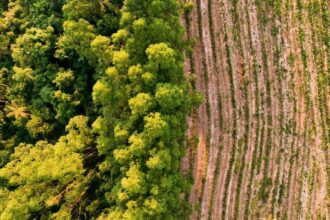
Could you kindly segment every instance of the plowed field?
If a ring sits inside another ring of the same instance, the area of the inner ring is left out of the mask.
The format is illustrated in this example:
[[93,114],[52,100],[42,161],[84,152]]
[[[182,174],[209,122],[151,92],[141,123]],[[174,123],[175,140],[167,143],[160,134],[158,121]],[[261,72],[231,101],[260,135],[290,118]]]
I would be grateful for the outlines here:
[[186,73],[195,76],[193,84],[205,98],[204,102],[189,120],[189,147],[186,157],[183,161],[183,168],[193,174],[194,182],[189,199],[194,209],[190,219],[260,219],[264,218],[291,219],[330,219],[329,181],[330,163],[329,159],[330,121],[330,102],[329,89],[330,67],[330,2],[325,0],[194,0],[194,10],[182,17],[182,22],[185,27],[187,39],[195,42],[194,51],[186,56]]

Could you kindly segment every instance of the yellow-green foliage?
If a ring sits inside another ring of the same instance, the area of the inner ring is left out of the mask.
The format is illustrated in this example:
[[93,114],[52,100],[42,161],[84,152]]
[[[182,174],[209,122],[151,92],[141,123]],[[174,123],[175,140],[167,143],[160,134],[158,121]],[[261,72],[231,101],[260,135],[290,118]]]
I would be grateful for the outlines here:
[[[17,189],[13,191],[9,191],[5,189],[1,189],[0,204],[0,219],[18,219],[23,216],[23,219],[28,218],[32,212],[40,211],[46,207],[50,207],[65,202],[69,204],[73,204],[78,196],[86,187],[83,180],[85,171],[83,167],[83,155],[80,153],[91,144],[92,137],[87,126],[87,118],[82,116],[78,116],[71,119],[66,129],[68,134],[60,138],[59,142],[53,145],[44,141],[40,141],[33,145],[23,143],[16,147],[14,152],[11,156],[11,161],[5,167],[0,170],[0,177],[7,180],[9,185]],[[57,212],[62,212],[67,209],[64,207]],[[70,211],[66,214],[69,218]]]
[[0,220],[17,219],[181,219],[186,217],[187,211],[180,195],[188,189],[186,179],[180,174],[179,165],[185,150],[186,118],[195,102],[195,96],[184,76],[183,69],[183,31],[180,23],[179,2],[175,0],[128,0],[122,1],[100,0],[59,0],[55,1],[39,0],[6,0],[0,3],[0,206]]

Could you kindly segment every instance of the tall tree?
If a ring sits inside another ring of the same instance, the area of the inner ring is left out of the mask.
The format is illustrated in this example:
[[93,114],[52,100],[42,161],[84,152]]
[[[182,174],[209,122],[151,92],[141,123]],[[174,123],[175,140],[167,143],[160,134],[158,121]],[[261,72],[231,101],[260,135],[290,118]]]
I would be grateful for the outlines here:
[[187,180],[179,172],[180,161],[185,151],[186,118],[196,101],[196,94],[189,86],[183,74],[183,34],[179,16],[180,4],[175,0],[15,0],[0,2],[0,211],[0,219],[179,219],[186,218],[186,201],[180,200],[180,195],[189,189]]
[[113,53],[112,64],[101,76],[94,87],[93,100],[100,108],[102,115],[94,123],[94,130],[99,136],[97,140],[99,153],[104,155],[104,160],[99,167],[102,174],[102,194],[105,200],[104,204],[106,208],[100,218],[119,219],[171,219],[184,218],[181,212],[182,202],[179,198],[186,185],[185,180],[179,173],[179,162],[185,151],[184,139],[186,127],[186,117],[192,106],[194,94],[189,94],[190,89],[184,77],[183,70],[183,50],[182,31],[179,18],[179,6],[177,1],[170,0],[160,1],[146,1],[126,0],[123,5],[120,23],[120,28],[111,38],[113,45]]

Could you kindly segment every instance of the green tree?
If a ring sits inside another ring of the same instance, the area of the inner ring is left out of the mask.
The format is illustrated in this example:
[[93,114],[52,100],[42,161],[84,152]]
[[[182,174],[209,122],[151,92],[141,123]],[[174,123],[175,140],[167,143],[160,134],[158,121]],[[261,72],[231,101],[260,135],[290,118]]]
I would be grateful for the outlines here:
[[[82,151],[87,148],[92,144],[92,136],[87,126],[88,118],[81,116],[72,118],[66,128],[68,135],[61,137],[55,145],[50,144],[45,141],[38,141],[35,146],[22,143],[16,148],[11,161],[5,167],[0,170],[0,177],[8,181],[7,186],[17,188],[12,192],[5,187],[0,192],[0,211],[1,209],[0,219],[7,219],[23,217],[23,219],[28,218],[43,210],[46,216],[57,219],[70,218],[72,210],[78,200],[86,191],[93,171],[87,172],[83,166],[83,158]],[[55,206],[60,206],[59,210],[53,213],[51,210]]]
[[175,0],[51,0],[9,0],[0,3],[0,125],[0,219],[133,219],[183,219],[184,202],[179,196],[189,189],[189,185],[179,172],[180,161],[185,151],[186,118],[194,102],[195,93],[191,92],[183,73],[183,31],[180,23],[179,2]]
[[154,104],[153,98],[148,94],[144,93],[140,93],[135,97],[131,98],[128,102],[133,115],[144,115],[150,111],[153,108]]
[[7,108],[7,117],[12,117],[16,119],[17,120],[23,118],[27,118],[29,115],[29,113],[26,107],[25,106],[21,106],[15,102],[10,103],[12,104],[6,106]]
[[95,32],[95,28],[89,23],[85,20],[81,18],[77,21],[68,20],[63,23],[64,32],[64,36],[60,37],[57,43],[57,48],[56,55],[59,59],[63,59],[72,57],[74,55],[71,53],[75,52],[82,58],[86,59],[91,62],[95,59],[94,58],[91,52],[91,44],[92,40],[96,37]]
[[175,110],[183,104],[184,104],[184,90],[182,89],[178,86],[168,83],[159,83],[157,85],[155,97],[157,102],[160,106],[162,110],[166,112]]
[[89,21],[96,21],[101,12],[101,2],[97,0],[67,0],[67,2],[63,7],[63,15],[64,13],[66,19],[69,20],[78,20],[82,18]]
[[111,39],[113,54],[111,65],[100,77],[94,87],[93,99],[100,109],[102,115],[94,123],[94,130],[97,134],[98,151],[106,157],[100,166],[103,179],[106,184],[102,184],[106,202],[104,212],[100,215],[100,219],[112,218],[123,219],[174,219],[179,218],[182,203],[179,198],[180,193],[184,191],[187,185],[182,176],[178,175],[180,160],[186,147],[183,142],[186,128],[186,116],[190,111],[193,101],[194,93],[189,94],[189,87],[185,80],[183,72],[182,35],[178,11],[179,7],[177,1],[146,1],[126,0],[123,5],[120,23],[120,30],[112,35]]
[[23,67],[33,67],[41,66],[46,65],[50,55],[50,51],[52,48],[52,34],[54,30],[52,27],[47,27],[47,29],[43,30],[42,29],[34,28],[27,29],[25,34],[17,38],[15,44],[12,45],[12,56],[14,61]]

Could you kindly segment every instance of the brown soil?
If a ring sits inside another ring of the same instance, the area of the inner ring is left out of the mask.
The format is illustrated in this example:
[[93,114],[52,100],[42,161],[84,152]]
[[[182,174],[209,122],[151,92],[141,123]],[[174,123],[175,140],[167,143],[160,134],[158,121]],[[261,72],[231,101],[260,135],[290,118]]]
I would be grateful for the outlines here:
[[[190,27],[185,27],[187,31],[187,38],[195,39],[196,43],[192,61],[187,56],[185,64],[187,75],[192,73],[196,74],[195,86],[205,97],[205,102],[201,105],[192,118],[188,119],[189,129],[187,134],[190,146],[182,163],[182,170],[187,171],[191,170],[195,179],[189,199],[194,209],[190,219],[260,219],[270,217],[280,219],[313,219],[329,217],[329,205],[327,205],[329,151],[323,150],[328,144],[323,134],[327,134],[330,97],[326,98],[326,103],[320,103],[318,77],[321,70],[327,72],[329,55],[322,40],[320,27],[322,23],[321,18],[310,18],[308,12],[309,0],[278,0],[280,7],[271,5],[266,1],[238,0],[235,8],[235,1],[221,0],[194,0],[195,7],[190,17]],[[299,19],[299,1],[303,4]],[[198,144],[194,144],[195,135],[198,139]],[[325,110],[321,111],[319,106],[325,106]],[[303,41],[300,34],[304,34]]]

